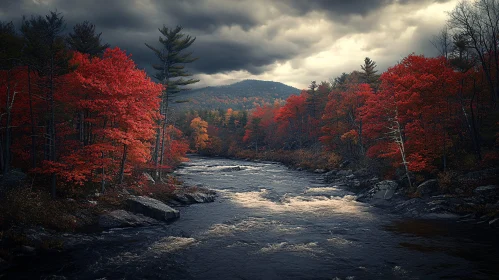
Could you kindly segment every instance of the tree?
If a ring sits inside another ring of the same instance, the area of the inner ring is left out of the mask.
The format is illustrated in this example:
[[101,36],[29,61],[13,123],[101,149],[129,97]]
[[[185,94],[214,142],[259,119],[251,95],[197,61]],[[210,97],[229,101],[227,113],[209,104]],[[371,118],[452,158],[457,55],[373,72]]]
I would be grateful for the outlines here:
[[19,99],[18,93],[22,90],[20,86],[22,71],[20,71],[19,66],[22,65],[22,39],[16,32],[14,26],[11,21],[8,23],[0,22],[0,70],[2,78],[0,81],[0,88],[5,87],[5,95],[0,98],[5,106],[5,110],[0,110],[0,124],[3,124],[3,119],[5,116],[5,126],[2,127],[2,136],[0,139],[0,167],[3,174],[10,172],[11,156],[12,132],[12,113],[16,97]]
[[[80,65],[73,77],[73,86],[68,90],[72,94],[64,101],[67,105],[68,114],[72,113],[74,119],[78,119],[79,112],[83,111],[87,112],[84,129],[85,141],[79,141],[65,150],[61,160],[63,164],[62,169],[67,181],[75,181],[79,183],[87,181],[101,181],[104,186],[105,181],[114,179],[121,184],[124,180],[125,173],[143,165],[149,160],[156,121],[159,117],[157,111],[159,107],[159,95],[162,90],[162,86],[150,80],[144,71],[138,69],[130,56],[118,48],[106,50],[103,54],[102,58],[96,57],[91,58],[87,55],[76,53],[73,63]],[[79,136],[80,132],[71,127],[72,120],[66,122],[69,130]],[[75,177],[75,172],[81,176]]]
[[377,67],[376,63],[373,61],[368,57],[364,58],[364,63],[365,64],[361,65],[362,72],[360,74],[362,82],[370,85],[373,89],[376,92],[379,85],[378,81],[380,76],[376,74],[378,71],[374,69]]
[[88,54],[92,56],[102,55],[105,49],[109,48],[110,44],[102,44],[100,37],[102,33],[96,34],[95,29],[95,25],[87,21],[83,21],[85,22],[77,24],[73,27],[73,32],[68,34],[66,41],[71,49],[77,51],[81,53]]
[[452,139],[458,132],[456,112],[458,112],[456,98],[458,86],[456,72],[449,67],[445,58],[426,58],[422,56],[409,55],[395,66],[390,68],[381,77],[382,82],[380,93],[369,95],[364,106],[360,109],[365,133],[374,143],[368,150],[367,155],[394,159],[394,166],[403,166],[410,185],[412,185],[408,171],[434,171],[437,167],[438,161],[441,160],[442,168],[446,169],[446,161],[449,149],[453,144]]
[[[194,62],[198,58],[193,58],[191,53],[186,51],[194,42],[196,38],[194,38],[181,32],[183,28],[179,25],[174,28],[163,27],[158,29],[163,37],[160,36],[159,41],[162,47],[158,48],[146,43],[145,45],[152,50],[159,60],[159,64],[153,64],[153,68],[157,71],[154,77],[164,85],[165,89],[161,96],[160,114],[163,115],[160,126],[163,133],[158,128],[156,138],[157,138],[153,156],[154,163],[158,167],[158,154],[159,156],[159,165],[163,165],[163,159],[165,139],[165,133],[168,121],[168,104],[173,101],[176,94],[186,89],[185,86],[199,82],[199,80],[190,78],[186,79],[183,78],[192,76],[185,68],[185,64]],[[157,176],[161,177],[161,173],[156,169]]]
[[[72,70],[69,64],[71,57],[66,48],[64,41],[63,32],[65,28],[65,23],[63,18],[60,13],[50,12],[50,14],[44,17],[40,16],[30,18],[29,20],[23,19],[21,30],[26,41],[26,52],[29,58],[30,64],[37,70],[45,92],[44,99],[47,105],[46,129],[45,138],[45,160],[49,161],[55,164],[58,160],[57,156],[56,133],[56,98],[55,94],[61,84],[60,78]],[[56,172],[51,173],[51,188],[52,196],[56,197]]]
[[201,117],[196,117],[191,121],[190,126],[193,132],[192,135],[193,145],[196,151],[202,150],[206,148],[209,137],[208,132],[207,134],[208,123],[200,118]]
[[462,1],[458,3],[454,10],[449,13],[450,18],[448,22],[451,27],[458,34],[466,38],[472,48],[475,52],[483,69],[489,87],[491,102],[495,107],[499,97],[499,4],[499,0],[475,0],[472,2],[466,1]]

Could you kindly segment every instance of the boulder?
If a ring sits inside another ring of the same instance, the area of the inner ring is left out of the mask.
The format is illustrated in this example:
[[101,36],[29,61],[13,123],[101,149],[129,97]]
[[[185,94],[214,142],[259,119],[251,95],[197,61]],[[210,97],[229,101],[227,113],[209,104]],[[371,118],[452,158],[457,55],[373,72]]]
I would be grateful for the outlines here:
[[346,176],[351,175],[353,174],[352,170],[342,170],[338,171],[336,175],[339,176]]
[[485,186],[481,186],[476,188],[473,192],[476,195],[485,196],[497,194],[499,193],[499,186],[495,185],[489,185]]
[[369,189],[365,192],[358,196],[357,200],[363,202],[377,202],[389,200],[393,197],[398,187],[398,183],[394,181],[390,180],[386,180],[378,183]]
[[499,227],[499,218],[496,218],[494,219],[490,221],[489,220],[489,225],[492,227]]
[[428,180],[420,184],[417,188],[417,193],[421,195],[423,197],[428,197],[436,195],[439,193],[439,185],[437,180],[435,179],[430,179],[432,180]]
[[337,174],[338,170],[332,170],[322,175],[323,177],[323,181],[326,183],[330,183],[334,181],[337,177]]
[[215,194],[211,193],[195,192],[193,193],[186,193],[185,195],[190,202],[193,203],[202,203],[213,202],[215,199]]
[[341,168],[343,168],[349,165],[350,165],[350,161],[348,160],[346,160],[342,162],[339,166]]
[[365,168],[360,168],[362,169],[357,170],[354,172],[352,173],[357,177],[372,177],[373,175],[369,170]]
[[480,186],[473,190],[473,196],[474,198],[477,203],[492,203],[496,201],[499,197],[499,186],[495,185],[488,185],[486,186]]
[[221,172],[225,172],[240,171],[245,169],[239,166],[235,166],[237,167],[231,167],[222,169]]
[[141,214],[134,214],[124,210],[114,210],[116,211],[109,212],[104,214],[99,217],[99,227],[104,228],[111,228],[132,227],[147,226],[157,224],[158,222],[157,220],[147,217]]
[[126,203],[128,210],[134,213],[138,213],[151,218],[164,221],[168,221],[179,218],[179,211],[174,209],[162,202],[158,200],[149,197],[143,196],[130,196],[126,201]]

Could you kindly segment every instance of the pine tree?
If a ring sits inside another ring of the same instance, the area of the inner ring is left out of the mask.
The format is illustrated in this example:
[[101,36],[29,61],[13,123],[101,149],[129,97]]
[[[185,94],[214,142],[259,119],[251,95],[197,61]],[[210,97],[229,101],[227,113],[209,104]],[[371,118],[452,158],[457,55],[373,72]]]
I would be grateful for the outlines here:
[[[45,89],[45,93],[44,100],[47,105],[45,144],[45,159],[50,162],[55,163],[58,161],[57,155],[56,134],[56,129],[57,125],[55,122],[56,105],[54,96],[60,84],[58,78],[74,69],[70,66],[69,62],[71,58],[64,43],[63,33],[66,25],[63,16],[59,13],[55,12],[52,12],[44,17],[40,16],[32,16],[29,20],[23,19],[21,31],[26,42],[25,51],[29,65],[33,67],[38,73],[42,82],[41,87]],[[55,197],[56,193],[56,173],[51,173],[51,188],[52,196]]]
[[96,34],[95,29],[95,25],[87,21],[82,22],[84,23],[77,24],[74,26],[72,34],[70,32],[66,41],[71,49],[76,51],[94,56],[101,55],[109,46],[109,44],[102,44],[100,37],[102,33]]
[[361,72],[361,77],[363,82],[368,84],[372,87],[374,91],[376,91],[379,85],[379,79],[380,75],[376,74],[378,71],[374,69],[377,67],[376,63],[373,61],[368,57],[367,56],[364,60],[364,65],[361,65],[361,70],[362,68],[363,72]]
[[188,79],[184,78],[192,76],[185,68],[185,64],[194,62],[197,58],[192,57],[192,53],[184,51],[193,44],[196,38],[182,33],[182,26],[177,26],[173,28],[164,27],[157,30],[165,37],[158,37],[162,47],[157,48],[146,43],[147,47],[152,50],[159,60],[160,64],[153,64],[153,68],[157,71],[154,77],[162,83],[165,87],[161,97],[161,102],[160,111],[162,118],[160,125],[162,133],[158,128],[157,135],[157,139],[155,149],[153,154],[153,158],[156,168],[156,176],[161,177],[158,167],[158,154],[159,156],[159,165],[163,165],[164,144],[165,132],[168,121],[168,104],[173,101],[176,94],[186,89],[185,86],[199,82],[199,80],[190,78]]

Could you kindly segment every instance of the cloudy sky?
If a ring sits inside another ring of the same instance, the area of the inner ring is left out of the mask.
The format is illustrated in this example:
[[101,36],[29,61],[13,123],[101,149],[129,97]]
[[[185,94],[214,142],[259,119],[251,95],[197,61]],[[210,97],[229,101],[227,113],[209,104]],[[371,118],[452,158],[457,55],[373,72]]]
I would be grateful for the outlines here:
[[305,88],[313,80],[322,81],[358,69],[366,56],[376,61],[380,70],[384,70],[412,52],[431,56],[437,53],[429,41],[444,25],[447,17],[446,13],[456,5],[457,0],[217,0],[0,0],[0,18],[3,22],[12,20],[18,27],[23,15],[43,15],[56,10],[65,16],[68,32],[75,23],[87,20],[95,24],[104,41],[131,52],[138,66],[150,71],[150,64],[155,62],[155,57],[143,43],[156,44],[160,34],[157,27],[182,25],[185,32],[197,38],[191,49],[199,59],[188,67],[202,81],[196,86],[226,84],[245,79],[257,79],[278,81],[300,88]]

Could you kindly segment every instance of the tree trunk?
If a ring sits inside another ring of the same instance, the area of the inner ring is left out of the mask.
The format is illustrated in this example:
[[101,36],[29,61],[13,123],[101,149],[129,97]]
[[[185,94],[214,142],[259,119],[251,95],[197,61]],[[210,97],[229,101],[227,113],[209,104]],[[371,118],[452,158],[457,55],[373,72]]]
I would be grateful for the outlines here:
[[101,172],[102,177],[101,180],[101,192],[104,193],[105,191],[105,173],[104,160],[103,162],[104,158],[104,152],[101,152],[102,165]]
[[31,128],[31,166],[32,168],[36,168],[36,141],[35,128],[35,124],[34,117],[32,99],[33,101],[31,86],[31,70],[29,65],[28,68],[28,85],[29,105],[30,114]]
[[[49,98],[50,106],[49,104],[50,112],[50,124],[49,128],[50,148],[49,160],[55,162],[56,160],[56,142],[55,119],[55,110],[54,105],[55,107],[54,96],[54,56],[51,57],[50,80],[50,87]],[[51,180],[52,198],[56,198],[56,173],[51,173]]]
[[3,149],[4,154],[3,157],[3,171],[2,169],[3,174],[7,174],[9,172],[10,166],[10,145],[11,131],[10,127],[11,117],[11,106],[12,108],[10,92],[11,91],[10,82],[10,69],[7,73],[7,88],[6,105],[6,109],[7,117],[5,129],[5,145]]
[[119,184],[122,184],[124,180],[124,173],[125,165],[127,157],[127,146],[128,145],[124,144],[123,149],[123,154],[122,159],[120,165],[119,182]]

